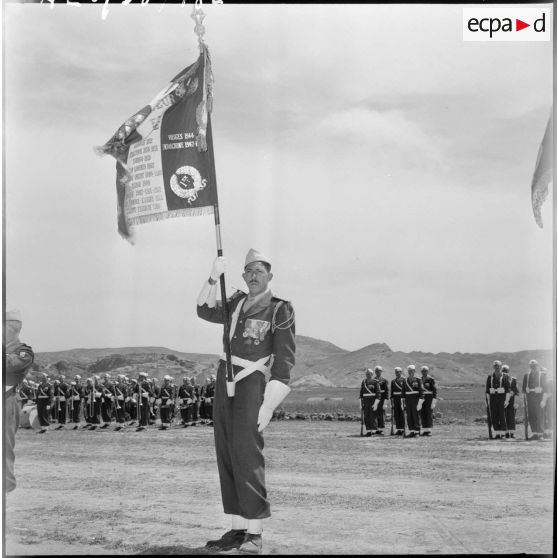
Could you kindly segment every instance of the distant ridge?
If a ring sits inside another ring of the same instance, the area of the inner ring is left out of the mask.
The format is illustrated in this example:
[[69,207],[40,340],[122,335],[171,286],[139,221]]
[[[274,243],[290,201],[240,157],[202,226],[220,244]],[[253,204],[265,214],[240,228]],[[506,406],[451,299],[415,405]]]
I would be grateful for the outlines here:
[[[391,379],[396,365],[404,368],[410,364],[417,366],[417,373],[424,364],[430,368],[430,373],[443,385],[467,385],[484,383],[491,370],[493,361],[497,359],[509,365],[512,375],[520,379],[527,370],[529,360],[536,359],[543,366],[552,371],[552,350],[526,350],[515,352],[469,353],[436,353],[417,351],[405,352],[393,350],[384,342],[373,343],[354,351],[345,350],[327,341],[297,334],[296,364],[291,373],[293,389],[316,386],[357,387],[364,376],[365,369],[381,365],[384,370],[384,377]],[[176,378],[186,375],[192,376],[203,382],[209,374],[215,373],[219,358],[218,354],[211,354],[180,351],[160,346],[75,349],[37,353],[34,368],[35,372],[46,370],[51,374],[99,373],[105,370],[116,373],[122,372],[132,376],[143,370],[153,377],[161,378],[167,373]]]

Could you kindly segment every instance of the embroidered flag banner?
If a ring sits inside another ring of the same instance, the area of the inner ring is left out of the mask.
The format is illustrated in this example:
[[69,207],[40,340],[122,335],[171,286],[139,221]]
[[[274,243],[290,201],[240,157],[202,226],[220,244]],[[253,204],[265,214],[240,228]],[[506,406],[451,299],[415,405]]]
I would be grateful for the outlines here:
[[552,114],[548,121],[546,129],[538,154],[537,161],[532,181],[531,192],[532,190],[532,206],[535,219],[539,227],[543,228],[541,209],[542,205],[547,198],[549,186],[553,180],[553,158],[554,148]]
[[151,102],[136,113],[122,125],[105,145],[96,148],[97,154],[111,154],[116,160],[116,178],[118,221],[118,232],[132,243],[132,226],[168,218],[212,213],[217,202],[215,172],[210,115],[212,108],[213,79],[209,54],[206,46],[202,45],[198,60],[178,74]]

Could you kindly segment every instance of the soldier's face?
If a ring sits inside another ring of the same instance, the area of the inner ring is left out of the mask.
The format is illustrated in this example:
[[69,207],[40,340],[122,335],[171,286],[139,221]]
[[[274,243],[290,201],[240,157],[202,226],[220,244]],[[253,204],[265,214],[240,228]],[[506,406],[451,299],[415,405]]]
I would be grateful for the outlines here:
[[272,273],[267,271],[266,267],[260,262],[254,262],[247,265],[242,276],[248,287],[250,294],[257,295],[265,292],[268,287],[268,284],[273,277]]

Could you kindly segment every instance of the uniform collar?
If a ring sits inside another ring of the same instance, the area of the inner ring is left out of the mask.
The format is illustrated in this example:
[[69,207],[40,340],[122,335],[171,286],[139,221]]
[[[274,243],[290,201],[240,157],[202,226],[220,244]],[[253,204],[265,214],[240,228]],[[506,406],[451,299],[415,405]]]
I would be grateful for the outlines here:
[[[268,288],[267,290],[253,297],[252,298],[249,294],[246,299],[243,306],[243,312],[247,315],[255,314],[265,308],[270,304],[272,296],[271,290]],[[248,308],[245,307],[249,304]]]

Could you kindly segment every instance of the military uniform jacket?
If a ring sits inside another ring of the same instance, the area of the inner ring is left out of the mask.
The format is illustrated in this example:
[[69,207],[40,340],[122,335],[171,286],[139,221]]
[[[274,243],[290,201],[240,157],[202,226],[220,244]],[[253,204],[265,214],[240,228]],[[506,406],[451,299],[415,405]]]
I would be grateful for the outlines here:
[[380,395],[382,399],[388,399],[389,397],[389,384],[388,382],[385,378],[381,377],[377,379],[380,390]]
[[213,382],[204,387],[203,390],[203,397],[208,398],[213,398],[215,393],[215,383]]
[[21,399],[30,400],[34,400],[35,398],[35,391],[29,386],[22,386],[19,390],[19,394],[21,398]]
[[[145,401],[146,400],[154,395],[153,390],[151,384],[147,381],[141,381],[143,382],[138,382],[135,386],[133,392],[136,393],[140,393],[141,398]],[[143,394],[147,394],[148,396],[149,397],[144,397]]]
[[5,357],[4,380],[5,387],[13,387],[21,383],[25,377],[27,371],[34,361],[34,354],[31,347],[18,341],[7,344],[4,348]]
[[172,402],[174,392],[172,384],[167,386],[162,386],[160,390],[159,396],[162,400],[162,404],[164,405]]
[[422,399],[424,398],[423,387],[421,379],[417,377],[413,377],[412,379],[408,378],[404,378],[403,385],[402,396],[405,398],[417,398]]
[[67,393],[68,389],[68,385],[64,383],[59,383],[61,384],[55,384],[53,389],[53,393],[54,397],[59,397],[62,399],[60,400],[65,400]]
[[433,399],[437,399],[437,388],[435,379],[428,375],[424,378],[422,378],[422,383],[425,397],[427,395],[432,395]]
[[369,380],[365,378],[362,382],[361,385],[359,398],[361,399],[365,397],[371,397],[380,398],[380,385],[378,381],[374,378]]
[[546,374],[540,371],[536,372],[531,371],[524,375],[523,379],[522,392],[527,394],[532,393],[548,393],[546,378]]
[[127,397],[128,391],[125,385],[121,383],[113,385],[113,393],[114,397],[120,401],[123,401]]
[[178,398],[185,400],[187,399],[191,399],[193,403],[194,399],[195,401],[195,396],[194,389],[192,385],[182,385],[179,387],[178,394]]
[[[267,356],[273,355],[270,372],[272,379],[288,384],[290,377],[290,372],[295,362],[295,334],[294,311],[290,303],[274,297],[269,290],[265,295],[246,311],[241,310],[230,342],[232,355],[247,360],[255,362]],[[221,302],[217,302],[215,307],[211,308],[206,304],[197,307],[198,316],[203,319],[215,323],[223,323],[222,306]],[[238,290],[227,302],[230,321],[238,305],[246,299],[248,295]],[[235,375],[243,369],[239,366],[233,365]]]
[[83,387],[80,385],[76,385],[74,386],[70,385],[68,390],[67,393],[67,398],[72,401],[79,401],[81,398],[85,396]]
[[402,396],[403,386],[405,380],[402,377],[399,379],[396,378],[391,381],[391,396],[392,398],[396,397],[400,397]]
[[493,372],[487,377],[486,388],[486,394],[500,394],[511,393],[509,376],[505,374],[501,374],[499,380]]
[[40,383],[37,389],[37,399],[50,399],[52,392],[51,386],[47,383],[46,384]]

